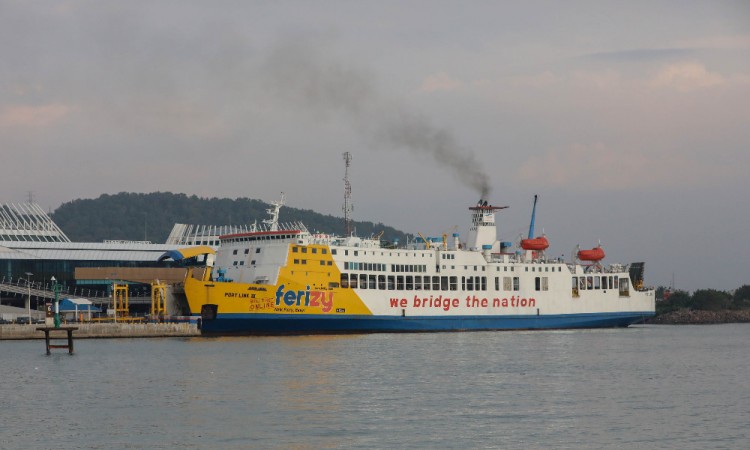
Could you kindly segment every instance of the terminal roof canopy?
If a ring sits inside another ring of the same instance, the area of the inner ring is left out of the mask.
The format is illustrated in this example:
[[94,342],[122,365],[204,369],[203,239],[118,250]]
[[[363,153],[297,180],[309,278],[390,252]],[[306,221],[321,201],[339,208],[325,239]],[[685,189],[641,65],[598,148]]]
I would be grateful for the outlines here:
[[81,298],[63,298],[59,303],[59,312],[101,312],[101,309],[93,305],[91,301]]

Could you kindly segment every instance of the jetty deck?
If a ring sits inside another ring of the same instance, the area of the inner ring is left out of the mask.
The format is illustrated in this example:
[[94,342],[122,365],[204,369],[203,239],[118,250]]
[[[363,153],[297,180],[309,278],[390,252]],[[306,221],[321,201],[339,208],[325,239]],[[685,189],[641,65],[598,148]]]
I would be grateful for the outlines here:
[[[97,338],[140,338],[163,337],[185,337],[200,336],[200,332],[195,324],[185,323],[75,323],[77,329],[75,335],[76,339]],[[45,339],[44,333],[37,331],[38,325],[2,324],[0,328],[0,340]]]

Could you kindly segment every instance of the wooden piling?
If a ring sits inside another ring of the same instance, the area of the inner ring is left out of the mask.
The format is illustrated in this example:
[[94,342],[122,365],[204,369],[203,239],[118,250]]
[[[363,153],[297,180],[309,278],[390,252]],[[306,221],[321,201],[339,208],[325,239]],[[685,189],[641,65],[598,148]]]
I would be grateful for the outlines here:
[[[78,327],[38,327],[37,330],[39,331],[43,331],[45,334],[46,351],[47,355],[51,355],[51,349],[68,349],[69,354],[74,354],[74,348],[73,331],[78,330]],[[50,336],[52,331],[67,331],[67,344],[52,344],[50,339],[62,339],[60,338],[55,338]]]

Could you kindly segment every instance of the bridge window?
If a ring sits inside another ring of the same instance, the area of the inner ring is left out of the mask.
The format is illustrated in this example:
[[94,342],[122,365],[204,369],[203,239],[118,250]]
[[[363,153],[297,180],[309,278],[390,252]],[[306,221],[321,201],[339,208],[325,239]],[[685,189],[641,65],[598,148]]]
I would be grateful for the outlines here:
[[629,296],[629,280],[625,278],[621,278],[619,284],[619,295],[621,296],[625,296],[625,297]]

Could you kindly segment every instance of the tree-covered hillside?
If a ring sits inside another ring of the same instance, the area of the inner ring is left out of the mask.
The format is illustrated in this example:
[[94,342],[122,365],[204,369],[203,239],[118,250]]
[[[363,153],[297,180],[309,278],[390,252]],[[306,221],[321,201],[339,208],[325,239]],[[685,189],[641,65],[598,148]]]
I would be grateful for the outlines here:
[[[146,240],[156,243],[164,243],[175,223],[202,225],[238,225],[259,222],[269,217],[266,211],[270,205],[259,200],[244,198],[233,199],[209,198],[162,192],[144,194],[123,192],[115,195],[104,194],[95,199],[80,199],[65,203],[53,212],[51,217],[73,242],[100,242],[104,240]],[[342,235],[344,230],[342,218],[321,214],[308,210],[283,207],[279,218],[280,223],[301,221],[312,231],[318,231]],[[384,231],[382,239],[390,241],[396,239],[404,243],[407,235],[381,223],[355,222],[355,227],[359,236],[368,236]]]

